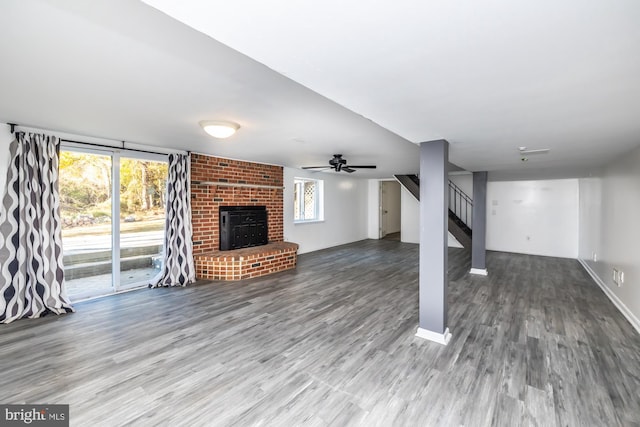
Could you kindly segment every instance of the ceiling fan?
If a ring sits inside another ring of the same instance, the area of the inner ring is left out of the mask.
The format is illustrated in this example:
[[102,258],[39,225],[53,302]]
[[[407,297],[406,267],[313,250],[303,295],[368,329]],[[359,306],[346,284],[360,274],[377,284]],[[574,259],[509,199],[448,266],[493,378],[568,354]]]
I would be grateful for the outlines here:
[[374,169],[377,167],[374,165],[361,165],[357,166],[353,165],[347,165],[347,160],[342,157],[342,154],[334,154],[332,159],[329,160],[329,166],[312,166],[302,167],[302,169],[333,169],[337,172],[344,171],[350,173],[355,172],[355,169]]

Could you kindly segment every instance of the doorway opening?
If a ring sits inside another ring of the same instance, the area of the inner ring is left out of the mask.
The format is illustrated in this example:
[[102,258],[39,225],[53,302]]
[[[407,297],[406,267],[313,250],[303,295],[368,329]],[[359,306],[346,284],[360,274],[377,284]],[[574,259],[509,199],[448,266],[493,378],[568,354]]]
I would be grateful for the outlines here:
[[379,239],[400,240],[401,230],[401,186],[396,180],[392,181],[380,181],[379,189],[380,193],[379,200],[380,200],[379,219]]

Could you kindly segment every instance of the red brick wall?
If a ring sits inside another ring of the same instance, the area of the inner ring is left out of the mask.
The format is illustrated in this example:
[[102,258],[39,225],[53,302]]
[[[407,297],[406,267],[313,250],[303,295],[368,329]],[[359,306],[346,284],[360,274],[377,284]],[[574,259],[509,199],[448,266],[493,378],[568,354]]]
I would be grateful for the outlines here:
[[268,237],[270,242],[283,242],[283,189],[264,189],[201,184],[202,181],[274,186],[283,187],[283,167],[225,159],[198,154],[191,154],[191,178],[193,243],[194,255],[219,251],[219,206],[236,206],[243,205],[247,206],[266,205],[268,220]]

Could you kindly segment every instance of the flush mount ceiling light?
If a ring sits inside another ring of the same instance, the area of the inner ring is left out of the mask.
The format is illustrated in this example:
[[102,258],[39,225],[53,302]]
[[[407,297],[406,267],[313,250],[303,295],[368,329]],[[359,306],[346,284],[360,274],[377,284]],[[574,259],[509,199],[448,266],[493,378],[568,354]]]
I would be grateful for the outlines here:
[[229,137],[235,133],[240,127],[240,125],[236,123],[224,121],[201,121],[199,124],[208,134],[216,138],[223,139]]

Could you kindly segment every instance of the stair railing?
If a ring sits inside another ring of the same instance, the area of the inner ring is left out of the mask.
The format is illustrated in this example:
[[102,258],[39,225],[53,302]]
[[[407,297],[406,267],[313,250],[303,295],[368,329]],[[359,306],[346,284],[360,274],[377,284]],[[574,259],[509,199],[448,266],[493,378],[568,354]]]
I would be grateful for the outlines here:
[[472,229],[472,222],[473,200],[449,179],[449,209],[470,229]]

